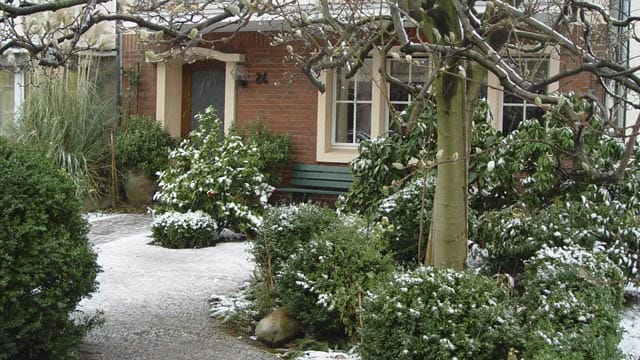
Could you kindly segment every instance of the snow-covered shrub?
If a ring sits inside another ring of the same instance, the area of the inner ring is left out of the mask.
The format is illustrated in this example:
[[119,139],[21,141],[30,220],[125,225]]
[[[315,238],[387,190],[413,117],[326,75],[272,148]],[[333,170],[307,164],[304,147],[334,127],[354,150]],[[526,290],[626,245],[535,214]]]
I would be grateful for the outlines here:
[[244,145],[240,137],[231,135],[224,137],[220,135],[220,123],[210,106],[204,113],[196,115],[200,127],[190,133],[188,138],[183,141],[178,148],[169,154],[171,164],[170,168],[159,173],[159,184],[161,189],[153,198],[161,202],[160,212],[171,210],[181,212],[201,210],[211,216],[216,223],[218,229],[228,228],[240,232],[255,232],[261,223],[260,210],[266,205],[269,194],[272,189],[264,180],[263,175],[258,171],[259,162],[256,148]]
[[403,185],[403,179],[407,179],[416,168],[412,165],[416,159],[421,158],[432,152],[435,147],[435,131],[436,113],[434,107],[426,110],[420,115],[412,130],[404,134],[396,132],[367,141],[362,141],[359,145],[358,156],[349,165],[354,178],[353,183],[348,193],[340,199],[340,207],[346,210],[362,214],[366,214],[371,210],[375,211],[378,205],[383,198],[395,192],[398,187]]
[[636,220],[638,213],[625,204],[615,200],[601,199],[601,189],[594,185],[593,190],[582,195],[579,200],[559,201],[541,209],[514,205],[499,211],[488,211],[481,215],[473,231],[472,237],[488,250],[489,256],[485,271],[492,273],[504,272],[512,274],[522,273],[524,262],[545,246],[553,247],[573,245],[578,245],[587,250],[605,252],[630,277],[636,276],[638,271],[638,253],[640,242],[640,227]]
[[426,178],[420,177],[414,179],[396,192],[382,200],[377,211],[373,216],[373,224],[383,248],[389,249],[396,261],[406,265],[414,265],[418,263],[418,246],[420,230],[420,214],[423,214],[423,242],[420,247],[421,253],[421,260],[424,259],[426,245],[429,235],[431,212],[433,205],[433,195],[435,187],[435,179],[432,175]]
[[299,244],[283,267],[276,284],[276,291],[280,301],[289,314],[300,321],[304,332],[318,337],[332,339],[348,336],[354,336],[360,320],[362,299],[368,290],[392,271],[393,266],[390,258],[382,256],[368,241],[366,230],[359,219],[342,217],[322,233],[310,235],[310,240]]
[[524,275],[525,294],[520,298],[526,342],[521,357],[527,359],[620,359],[621,355],[617,348],[621,335],[619,327],[619,319],[623,298],[623,289],[622,274],[615,264],[602,254],[594,254],[574,246],[557,248],[544,247],[527,263]]
[[[483,153],[476,158],[486,163],[477,165],[488,170],[480,173],[470,188],[470,206],[483,213],[478,222],[472,224],[470,238],[489,251],[488,273],[505,272],[515,274],[523,272],[523,262],[532,256],[545,245],[552,247],[578,245],[587,250],[603,251],[631,277],[637,276],[640,245],[640,227],[637,220],[640,216],[640,200],[637,190],[640,185],[640,163],[636,160],[624,165],[624,144],[615,134],[615,130],[595,115],[587,123],[576,128],[569,126],[557,112],[548,112],[544,123],[534,120],[523,121],[516,131],[499,141],[494,149]],[[589,104],[574,96],[566,95],[566,104],[581,112],[590,113]],[[617,178],[615,174],[622,165],[626,170],[625,177]],[[633,155],[637,159],[640,154],[640,149],[637,145]]]
[[72,359],[78,357],[78,346],[93,321],[74,323],[70,316],[81,299],[91,294],[96,288],[96,275],[99,270],[95,254],[90,247],[87,238],[88,226],[81,216],[81,205],[76,196],[76,189],[71,179],[42,154],[27,150],[24,146],[10,144],[0,138],[0,235],[0,359]]
[[275,186],[281,183],[282,179],[282,167],[288,163],[291,159],[292,152],[289,134],[285,133],[275,133],[270,131],[268,125],[259,120],[249,123],[246,127],[239,129],[246,145],[258,148],[260,164],[259,168],[268,183]]
[[334,225],[338,218],[335,211],[319,204],[306,203],[269,207],[265,215],[257,236],[254,241],[252,252],[260,274],[265,281],[272,282],[276,274],[280,272],[284,263],[298,250],[299,245],[310,241],[313,236]]
[[170,211],[154,216],[153,222],[151,228],[152,238],[163,247],[172,248],[200,248],[215,245],[218,235],[216,222],[207,214],[202,211],[198,210],[193,212],[191,211],[183,212]]
[[363,360],[427,359],[439,360],[466,359],[482,360],[507,359],[511,348],[517,349],[521,340],[518,322],[504,289],[497,286],[494,280],[475,274],[450,270],[439,270],[429,267],[420,267],[412,271],[395,273],[392,279],[382,283],[367,296],[364,303],[364,325],[361,332],[360,354]]

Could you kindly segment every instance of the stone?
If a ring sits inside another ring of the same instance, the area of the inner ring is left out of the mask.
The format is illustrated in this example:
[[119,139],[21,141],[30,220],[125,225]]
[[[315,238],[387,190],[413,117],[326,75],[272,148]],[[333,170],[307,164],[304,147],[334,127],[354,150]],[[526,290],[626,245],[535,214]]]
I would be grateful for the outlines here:
[[137,173],[129,170],[124,185],[125,192],[129,203],[135,206],[139,206],[146,205],[152,202],[152,199],[154,194],[158,188],[157,182],[143,174]]
[[255,331],[257,338],[266,344],[273,347],[281,345],[296,338],[300,331],[300,328],[298,322],[292,318],[281,309],[276,309],[258,322]]

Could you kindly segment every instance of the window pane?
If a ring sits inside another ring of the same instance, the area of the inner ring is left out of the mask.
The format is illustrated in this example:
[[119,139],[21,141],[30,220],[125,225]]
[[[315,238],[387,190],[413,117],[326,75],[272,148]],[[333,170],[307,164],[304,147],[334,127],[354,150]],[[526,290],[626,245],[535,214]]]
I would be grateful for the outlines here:
[[356,98],[359,100],[372,100],[372,82],[371,78],[372,60],[370,59],[366,59],[364,64],[361,69],[359,69],[355,77],[357,80],[357,89]]
[[406,82],[411,82],[410,75],[410,64],[406,62],[402,61],[393,61],[393,60],[389,62],[389,74],[394,77],[401,81]]
[[523,107],[519,106],[503,106],[503,116],[502,131],[505,135],[511,132],[517,128],[518,124],[522,121],[523,117]]
[[7,129],[9,125],[13,124],[14,118],[14,103],[15,99],[14,88],[14,75],[8,72],[0,71],[0,133]]
[[536,119],[540,121],[541,122],[543,122],[543,118],[544,112],[542,109],[531,105],[526,107],[526,119]]
[[357,86],[357,91],[356,96],[357,100],[368,101],[372,100],[372,83],[370,79],[358,79]]
[[504,92],[503,99],[503,103],[506,104],[523,104],[524,102],[522,99],[517,96],[507,92]]
[[371,104],[365,104],[357,104],[356,109],[356,128],[355,141],[358,142],[370,139],[371,119]]
[[349,79],[344,78],[345,71],[340,69],[338,71],[338,75],[336,87],[336,100],[339,101],[353,100],[354,98],[355,86],[354,88],[355,81],[353,78]]
[[419,59],[417,65],[416,63],[412,64],[411,69],[411,83],[416,84],[423,84],[426,80],[428,73],[428,59]]
[[334,141],[337,143],[349,143],[354,142],[350,136],[353,132],[353,113],[354,107],[353,103],[336,103],[335,128],[335,136]]
[[394,102],[397,101],[405,101],[403,102],[409,101],[409,94],[406,90],[399,86],[392,84],[390,84],[389,89],[389,93],[390,101]]
[[[505,135],[516,129],[519,123],[525,118],[529,119],[534,118],[543,121],[544,111],[516,96],[503,92],[503,117],[502,121],[503,125],[502,130]],[[538,82],[549,77],[549,58],[521,58],[519,59],[514,59],[515,67],[523,76],[526,79],[533,82]],[[536,92],[542,94],[546,93],[546,89],[541,89]]]

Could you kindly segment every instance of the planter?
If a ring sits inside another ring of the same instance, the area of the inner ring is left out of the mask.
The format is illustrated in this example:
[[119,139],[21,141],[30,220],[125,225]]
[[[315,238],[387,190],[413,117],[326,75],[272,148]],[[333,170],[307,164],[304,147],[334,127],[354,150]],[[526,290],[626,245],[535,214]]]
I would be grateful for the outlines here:
[[126,179],[124,183],[124,187],[128,202],[133,205],[138,206],[146,205],[151,203],[154,194],[158,188],[157,182],[144,174],[129,170]]

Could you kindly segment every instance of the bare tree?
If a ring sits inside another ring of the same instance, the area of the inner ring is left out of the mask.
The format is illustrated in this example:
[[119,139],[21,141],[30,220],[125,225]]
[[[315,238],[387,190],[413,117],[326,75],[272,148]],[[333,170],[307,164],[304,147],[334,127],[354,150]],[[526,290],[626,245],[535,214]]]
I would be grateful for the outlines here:
[[[577,76],[588,76],[600,85],[601,98],[585,92],[584,96],[611,124],[617,124],[614,111],[604,105],[604,97],[613,105],[640,109],[640,79],[637,68],[617,56],[620,52],[618,44],[640,41],[634,29],[640,19],[620,11],[614,12],[596,0],[585,1],[571,0],[400,0],[396,1],[336,0],[293,1],[279,0],[206,1],[200,0],[155,0],[120,2],[110,9],[107,0],[56,0],[33,2],[14,0],[0,2],[0,55],[6,55],[13,49],[21,49],[44,65],[59,65],[78,51],[99,47],[99,42],[91,38],[90,30],[102,24],[116,22],[120,27],[143,29],[146,36],[179,51],[204,42],[207,32],[237,30],[255,16],[275,17],[286,22],[287,30],[278,35],[278,41],[289,44],[291,56],[301,62],[302,70],[321,92],[325,90],[321,75],[324,70],[342,68],[348,79],[356,74],[372,51],[381,51],[383,61],[389,57],[411,62],[418,56],[428,56],[432,70],[427,77],[417,84],[399,79],[381,69],[384,80],[402,87],[412,95],[414,106],[408,122],[399,125],[406,131],[411,131],[412,124],[428,99],[435,101],[438,114],[438,174],[427,260],[430,264],[440,267],[462,268],[466,255],[467,225],[467,182],[471,112],[474,101],[480,96],[484,79],[490,73],[498,79],[504,91],[561,115],[576,132],[574,160],[586,166],[594,182],[614,182],[623,178],[640,126],[640,120],[618,131],[619,137],[627,139],[625,156],[614,172],[604,173],[589,165],[591,161],[581,148],[580,130],[593,114],[576,111],[561,94],[540,91],[551,84],[568,80]],[[539,55],[563,59],[561,70],[549,76],[536,76],[536,71],[519,60],[530,55]]]
[[144,0],[140,1],[90,0],[49,0],[41,1],[7,0],[0,3],[0,56],[9,56],[17,51],[27,52],[30,59],[37,59],[40,65],[49,66],[59,66],[80,51],[100,49],[115,36],[116,25],[119,31],[138,30],[144,32],[144,36],[155,42],[167,43],[172,49],[184,49],[199,43],[207,33],[224,30],[233,31],[242,27],[255,15],[261,15],[274,8],[269,0],[224,1],[212,0]]
[[[615,12],[594,1],[558,0],[536,1],[493,0],[483,1],[468,0],[332,1],[322,0],[305,6],[282,8],[281,16],[288,20],[291,30],[281,36],[280,41],[305,44],[302,51],[292,49],[292,55],[300,61],[304,72],[320,91],[326,90],[320,74],[327,69],[345,68],[348,72],[347,77],[355,75],[372,51],[381,51],[383,59],[396,57],[411,63],[419,55],[428,56],[432,65],[431,75],[418,86],[395,78],[382,67],[382,75],[386,81],[403,87],[413,95],[414,104],[410,119],[403,127],[409,130],[429,97],[435,101],[437,108],[437,182],[427,254],[427,263],[439,267],[462,268],[466,254],[467,226],[467,181],[471,114],[487,74],[496,76],[505,91],[549,111],[557,111],[576,132],[574,161],[583,164],[594,182],[615,182],[621,179],[630,160],[640,125],[640,120],[625,128],[618,127],[618,136],[626,139],[626,154],[614,173],[605,173],[589,166],[591,161],[581,148],[580,130],[594,113],[577,112],[561,93],[544,93],[548,85],[585,75],[598,84],[600,97],[586,93],[582,95],[612,124],[617,124],[614,112],[602,105],[605,97],[611,104],[638,109],[640,88],[639,69],[618,57],[620,44],[640,41],[633,29],[639,19],[619,11]],[[524,64],[522,59],[532,55],[562,59],[563,65],[558,73],[537,77],[533,64]]]

